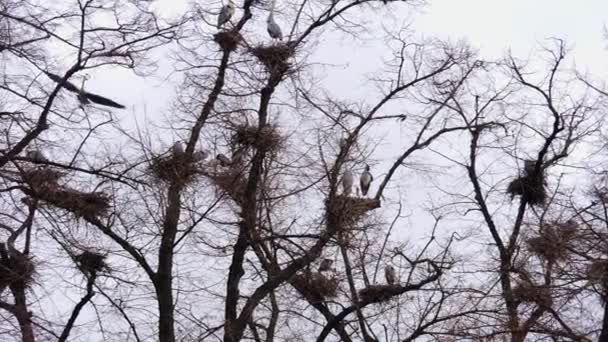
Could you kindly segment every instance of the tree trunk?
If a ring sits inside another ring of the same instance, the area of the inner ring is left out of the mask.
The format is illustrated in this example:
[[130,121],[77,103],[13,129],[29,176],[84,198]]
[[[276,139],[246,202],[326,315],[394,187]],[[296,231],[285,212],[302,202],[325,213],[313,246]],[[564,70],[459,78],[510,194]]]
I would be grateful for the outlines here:
[[608,302],[605,300],[608,300],[608,296],[604,296],[604,308],[603,321],[601,333],[598,342],[608,342]]
[[15,302],[15,315],[18,321],[22,338],[22,342],[35,342],[35,339],[31,320],[31,316],[27,309],[27,305],[25,291],[25,284],[19,283],[11,286],[11,290],[13,294]]

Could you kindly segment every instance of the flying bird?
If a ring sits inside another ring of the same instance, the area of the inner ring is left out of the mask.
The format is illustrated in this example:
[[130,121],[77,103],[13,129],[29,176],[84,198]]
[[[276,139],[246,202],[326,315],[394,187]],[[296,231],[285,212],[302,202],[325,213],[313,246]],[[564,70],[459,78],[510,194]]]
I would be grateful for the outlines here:
[[319,267],[318,272],[323,272],[331,270],[331,267],[333,263],[333,260],[329,259],[326,258],[325,260],[324,258]]
[[363,196],[367,196],[368,191],[373,180],[373,176],[370,172],[370,167],[366,163],[365,170],[361,175],[360,178],[360,185]]
[[184,152],[184,148],[182,142],[178,141],[173,144],[172,149],[173,154],[176,155],[183,154]]
[[343,175],[342,181],[343,193],[345,196],[349,196],[352,191],[352,187],[354,182],[353,176],[350,170],[347,170]]
[[228,0],[228,4],[222,7],[218,16],[217,27],[217,29],[221,29],[219,28],[228,22],[229,22],[235,11],[235,6],[232,0]]
[[28,150],[26,153],[26,157],[36,163],[44,163],[49,162],[49,160],[41,151],[37,150]]
[[395,272],[394,268],[390,265],[386,265],[384,271],[386,280],[389,285],[393,285],[395,282],[396,278],[395,276]]
[[81,104],[81,106],[87,105],[91,102],[104,106],[122,109],[126,107],[114,101],[96,94],[91,93],[84,90],[84,82],[89,78],[85,76],[83,80],[82,84],[80,88],[74,85],[73,83],[66,81],[62,83],[62,82],[62,77],[55,74],[49,72],[45,72],[49,78],[58,83],[61,83],[64,88],[69,91],[73,92],[77,94],[77,98]]
[[222,155],[221,153],[216,156],[216,159],[220,162],[220,166],[225,167],[230,166],[232,163],[232,161],[223,154]]

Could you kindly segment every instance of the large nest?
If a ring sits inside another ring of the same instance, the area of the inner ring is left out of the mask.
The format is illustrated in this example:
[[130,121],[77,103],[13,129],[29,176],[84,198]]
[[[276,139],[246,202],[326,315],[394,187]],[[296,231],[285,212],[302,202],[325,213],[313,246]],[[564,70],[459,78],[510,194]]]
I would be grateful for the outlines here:
[[217,170],[213,173],[208,175],[211,180],[225,193],[231,197],[234,201],[240,204],[242,203],[245,194],[246,184],[243,179],[242,175],[242,171],[232,168],[222,168]]
[[251,54],[255,56],[267,69],[271,74],[282,74],[288,71],[290,66],[289,59],[293,54],[293,49],[284,43],[274,44],[275,45],[263,46],[263,45],[255,47],[250,50]]
[[263,127],[258,131],[258,126],[244,125],[239,125],[236,129],[233,135],[232,140],[234,144],[243,146],[256,148],[261,150],[268,151],[277,150],[281,146],[283,139],[276,127],[269,125]]
[[26,255],[16,252],[7,253],[6,249],[3,247],[0,253],[1,254],[0,261],[0,289],[10,286],[15,286],[23,288],[29,287],[33,281],[33,277],[35,272],[35,267],[32,258],[26,256]]
[[80,269],[82,271],[86,274],[92,275],[96,274],[106,268],[105,260],[106,256],[95,252],[88,251],[84,251],[84,252],[74,257],[75,261],[77,262]]
[[591,263],[588,268],[587,272],[589,280],[593,282],[602,286],[604,290],[608,290],[608,259],[599,259],[601,260],[596,260]]
[[92,218],[99,216],[104,215],[110,207],[110,197],[106,194],[102,192],[82,192],[71,189],[63,189],[50,192],[39,192],[35,194],[35,197],[44,201],[52,205],[69,211],[75,214],[77,217]]
[[359,291],[359,297],[360,301],[369,303],[376,302],[381,302],[389,300],[392,297],[397,294],[400,289],[400,285],[370,285],[360,290]]
[[328,225],[337,232],[339,233],[348,231],[357,222],[362,219],[367,212],[380,207],[380,200],[354,197],[342,195],[336,195],[333,201],[327,201],[326,205]]
[[42,192],[55,191],[59,187],[58,182],[59,180],[64,174],[60,172],[53,170],[49,168],[36,168],[27,170],[22,173],[22,177],[23,181],[27,182],[34,190],[38,192]]
[[513,288],[512,292],[515,299],[520,302],[534,303],[540,306],[549,307],[553,304],[550,288],[542,286],[537,286],[523,282],[518,284]]
[[242,39],[243,39],[241,35],[238,30],[230,30],[228,31],[220,31],[214,35],[214,40],[223,50],[228,51],[235,51]]
[[526,242],[530,251],[546,260],[551,261],[563,260],[568,256],[570,249],[572,240],[576,237],[577,228],[576,222],[570,221],[563,223],[555,222],[548,224],[544,224],[540,232],[539,236],[528,239]]
[[336,297],[338,288],[338,280],[335,276],[331,277],[327,277],[319,272],[314,272],[307,271],[296,275],[293,280],[307,295],[318,301],[323,301],[327,298],[331,298]]
[[159,179],[163,181],[170,182],[175,181],[182,184],[190,183],[201,171],[196,163],[184,153],[179,154],[170,154],[166,156],[160,156],[152,160],[150,168],[154,175]]
[[511,200],[516,195],[521,195],[532,205],[543,205],[547,197],[546,187],[545,189],[546,182],[543,170],[535,172],[529,168],[524,170],[523,175],[511,181],[508,186],[507,191],[511,196]]

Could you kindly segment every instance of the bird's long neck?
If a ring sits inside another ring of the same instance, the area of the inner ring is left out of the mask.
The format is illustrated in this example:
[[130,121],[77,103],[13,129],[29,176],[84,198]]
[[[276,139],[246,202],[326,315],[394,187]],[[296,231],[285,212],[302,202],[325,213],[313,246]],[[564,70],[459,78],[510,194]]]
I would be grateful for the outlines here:
[[270,15],[268,16],[272,17],[274,13],[275,8],[276,0],[272,0],[271,5]]
[[86,78],[84,78],[82,79],[81,88],[81,92],[84,92],[84,88],[86,80]]

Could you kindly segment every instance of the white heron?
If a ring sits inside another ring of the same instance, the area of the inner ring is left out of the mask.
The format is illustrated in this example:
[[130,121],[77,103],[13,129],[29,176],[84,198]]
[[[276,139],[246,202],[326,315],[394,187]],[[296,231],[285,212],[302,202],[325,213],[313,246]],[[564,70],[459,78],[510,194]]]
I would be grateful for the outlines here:
[[267,31],[272,39],[277,39],[281,40],[283,36],[280,26],[274,21],[274,14],[275,4],[276,0],[273,0],[271,6],[270,14],[269,15],[267,19]]
[[390,265],[386,265],[384,271],[386,280],[389,285],[393,285],[394,284],[396,279],[395,272],[394,268]]
[[228,22],[229,22],[235,11],[235,6],[232,0],[229,0],[227,4],[222,7],[218,16],[217,27],[217,29],[221,29],[219,28]]
[[173,144],[172,149],[173,155],[177,155],[182,154],[184,153],[184,149],[183,145],[181,141],[177,141]]
[[352,171],[348,170],[344,172],[342,179],[343,195],[348,196],[349,196],[352,191],[352,187],[354,182]]
[[216,157],[220,164],[220,166],[225,167],[230,166],[232,163],[232,161],[223,154],[219,153]]
[[49,162],[49,159],[40,151],[35,149],[33,150],[28,150],[26,153],[26,157],[33,161],[35,163],[44,163]]
[[370,172],[370,167],[366,163],[365,170],[361,175],[360,178],[360,185],[363,196],[367,196],[370,186],[373,180],[373,176]]
[[333,264],[333,260],[329,259],[326,258],[325,260],[324,258],[319,267],[318,272],[321,272],[330,271]]
[[126,107],[114,101],[96,94],[91,93],[84,90],[84,84],[86,80],[88,80],[89,76],[85,74],[80,88],[68,81],[63,81],[63,78],[55,74],[49,72],[45,72],[49,78],[58,83],[59,83],[66,89],[77,94],[77,98],[81,105],[81,108],[90,103],[91,102],[104,106],[122,109]]

